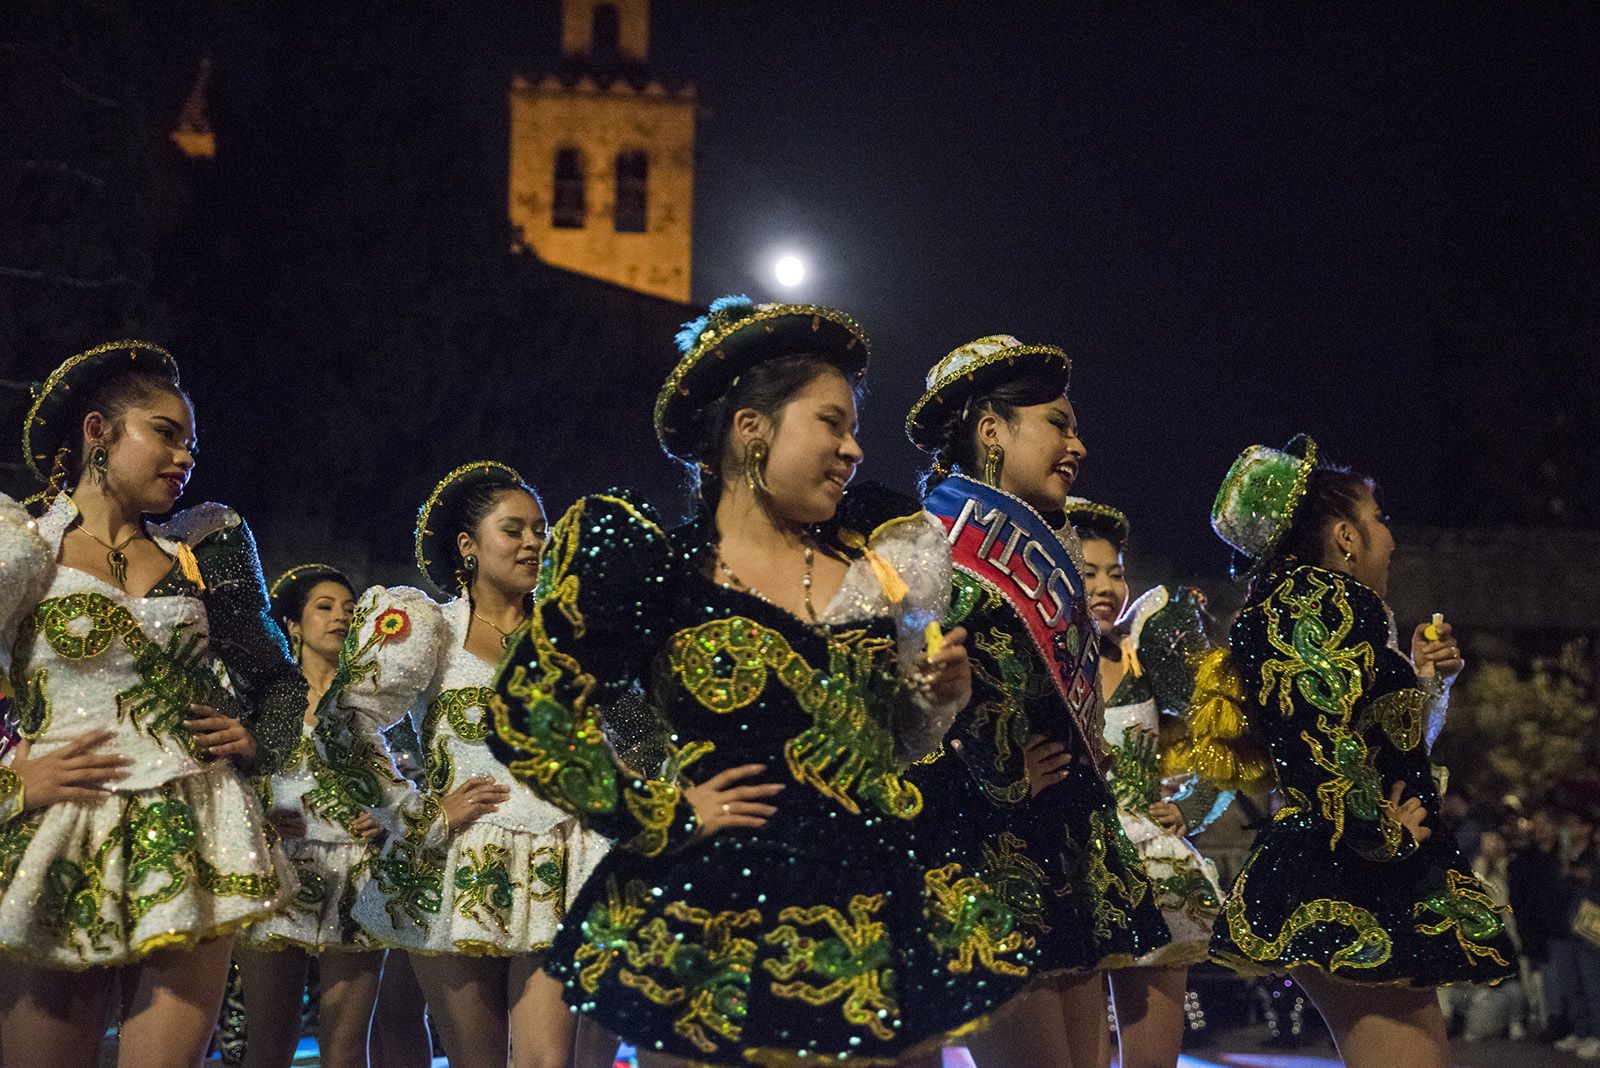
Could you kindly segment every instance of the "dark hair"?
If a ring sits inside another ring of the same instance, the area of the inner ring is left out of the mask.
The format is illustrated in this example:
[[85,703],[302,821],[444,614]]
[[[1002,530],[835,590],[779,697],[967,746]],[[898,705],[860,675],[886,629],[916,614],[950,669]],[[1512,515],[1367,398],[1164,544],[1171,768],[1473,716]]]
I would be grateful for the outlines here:
[[331,582],[341,585],[354,597],[356,592],[350,580],[339,572],[331,570],[318,570],[292,581],[273,598],[272,605],[274,614],[285,631],[290,621],[299,624],[312,590],[324,582]]
[[1102,540],[1110,543],[1119,555],[1124,552],[1126,539],[1121,525],[1109,516],[1091,512],[1081,512],[1072,517],[1073,528],[1081,541]]
[[[688,468],[690,484],[705,515],[713,515],[722,490],[722,466],[729,445],[733,416],[742,409],[751,408],[776,421],[783,406],[812,382],[828,372],[849,380],[833,363],[814,353],[799,353],[764,360],[753,365],[735,379],[726,393],[697,413],[699,431],[692,454],[697,462]],[[859,405],[863,392],[858,384],[850,384]]]
[[[478,527],[503,497],[512,492],[523,492],[530,495],[543,512],[542,500],[534,489],[526,483],[494,480],[483,482],[466,491],[454,505],[450,514],[451,527],[457,534],[466,533],[476,540]],[[450,546],[455,555],[455,571],[458,582],[465,588],[464,558],[460,551],[458,539],[451,539]]]
[[81,429],[84,419],[92,412],[100,412],[112,426],[107,442],[114,442],[120,435],[119,419],[132,407],[143,404],[162,394],[177,396],[192,408],[192,401],[175,379],[152,370],[116,372],[95,382],[69,406],[61,440],[54,457],[46,497],[51,499],[69,482],[75,483],[81,477],[85,452]]
[[1330,465],[1316,467],[1308,477],[1304,498],[1294,522],[1270,555],[1255,568],[1249,589],[1252,595],[1264,585],[1275,584],[1277,575],[1297,565],[1321,563],[1325,536],[1328,527],[1339,520],[1358,522],[1357,509],[1366,492],[1376,496],[1380,491],[1376,481],[1347,467]]
[[1002,382],[983,394],[970,398],[961,410],[951,412],[938,427],[931,462],[921,475],[920,488],[924,497],[958,467],[968,473],[976,472],[981,465],[978,457],[976,430],[979,420],[990,411],[1011,426],[1016,426],[1018,408],[1048,403],[1063,396],[1058,377],[1029,373]]

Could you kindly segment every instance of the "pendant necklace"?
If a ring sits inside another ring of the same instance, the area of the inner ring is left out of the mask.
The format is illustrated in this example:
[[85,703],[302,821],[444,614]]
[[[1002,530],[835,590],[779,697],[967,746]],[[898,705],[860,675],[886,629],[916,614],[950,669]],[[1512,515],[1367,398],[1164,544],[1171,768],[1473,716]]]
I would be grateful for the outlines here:
[[[806,616],[813,625],[819,621],[813,606],[812,593],[814,562],[814,548],[809,544],[805,544],[803,552],[805,569],[802,580]],[[728,581],[728,585],[754,596],[770,604],[770,599],[748,586],[733,572],[719,552],[717,556],[717,566],[719,570]]]
[[490,620],[480,614],[474,609],[472,612],[473,617],[485,623],[501,635],[501,642],[502,648],[509,648],[515,628],[510,632],[506,631]]
[[80,523],[78,529],[107,550],[106,557],[107,565],[117,587],[126,591],[125,584],[128,560],[123,550],[142,532],[137,529],[118,545],[112,545],[95,535]]

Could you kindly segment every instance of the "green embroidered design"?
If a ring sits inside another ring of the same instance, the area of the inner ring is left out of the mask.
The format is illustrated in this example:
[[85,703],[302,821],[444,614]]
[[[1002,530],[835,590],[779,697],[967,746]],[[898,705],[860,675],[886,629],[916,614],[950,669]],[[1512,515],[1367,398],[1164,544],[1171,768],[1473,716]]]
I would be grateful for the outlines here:
[[373,877],[385,897],[385,906],[392,926],[398,929],[404,926],[403,918],[407,918],[426,933],[432,918],[443,908],[444,876],[442,865],[425,851],[423,844],[433,823],[443,817],[439,801],[424,793],[416,798],[414,807],[401,806],[400,813],[407,830],[403,835],[390,839],[372,868]]
[[948,958],[944,967],[953,974],[969,974],[976,963],[999,975],[1024,978],[1030,969],[1024,964],[999,958],[1015,955],[1034,946],[1036,940],[1019,930],[1016,914],[996,892],[980,878],[972,874],[962,875],[962,865],[953,863],[924,873],[925,895],[932,924],[928,937]]
[[0,826],[0,896],[8,891],[17,869],[35,836],[44,813],[40,810]]
[[[425,757],[426,788],[441,796],[450,792],[455,786],[454,761],[449,749],[450,735],[440,736],[440,723],[448,726],[450,734],[467,745],[481,742],[487,735],[486,710],[495,693],[491,687],[475,686],[441,691],[429,705],[424,717],[420,739]],[[469,714],[475,709],[479,712],[475,718]]]
[[454,876],[454,908],[461,915],[487,927],[491,921],[503,932],[509,931],[509,915],[514,902],[513,892],[524,884],[512,879],[506,864],[511,854],[506,848],[493,843],[486,843],[480,851],[465,847],[460,852],[467,862],[457,867]]
[[528,864],[528,895],[534,901],[554,903],[558,917],[564,914],[566,883],[567,851],[563,845],[539,846],[530,853]]
[[1430,702],[1429,696],[1420,689],[1409,687],[1374,698],[1358,717],[1356,730],[1363,733],[1373,724],[1378,725],[1397,748],[1404,752],[1412,751],[1421,743],[1425,729],[1427,708]]
[[319,913],[327,897],[326,879],[316,870],[314,865],[307,861],[296,861],[295,866],[297,881],[297,889],[289,904],[302,911],[315,914]]
[[[1020,773],[1012,782],[1000,781],[1010,775],[1008,767],[1024,749],[1028,724],[1025,714],[1026,702],[1041,695],[1041,680],[1031,671],[1029,657],[1017,653],[1011,633],[999,627],[991,627],[987,633],[974,633],[974,647],[982,655],[971,659],[974,677],[998,695],[995,699],[981,702],[975,707],[970,730],[976,736],[991,738],[994,752],[991,768],[995,774],[982,776],[984,788],[991,798],[1002,804],[1016,804],[1028,798],[1030,789],[1024,768],[1016,768]],[[990,670],[991,661],[997,670]]]
[[1047,932],[1051,929],[1044,921],[1044,887],[1048,878],[1043,868],[1027,855],[1027,843],[1010,831],[1001,831],[994,844],[984,843],[981,847],[984,877],[999,897],[1021,922],[1042,932]]
[[[1255,934],[1246,914],[1246,894],[1237,891],[1230,895],[1223,909],[1233,943],[1252,961],[1288,965],[1303,962],[1286,956],[1295,938],[1308,929],[1338,926],[1349,928],[1354,932],[1353,938],[1332,953],[1326,966],[1331,973],[1342,968],[1365,969],[1377,967],[1390,960],[1393,941],[1372,913],[1349,902],[1327,899],[1311,900],[1296,907],[1275,936],[1269,940]],[[1242,888],[1249,867],[1236,884]]]
[[960,570],[954,570],[952,574],[952,595],[945,621],[946,628],[964,624],[981,601],[986,609],[998,608],[999,604],[999,594],[974,577]]
[[[1343,579],[1333,578],[1331,584],[1314,572],[1305,576],[1310,589],[1303,594],[1295,594],[1295,577],[1287,578],[1263,604],[1267,614],[1266,638],[1286,659],[1267,659],[1261,667],[1262,690],[1259,703],[1266,704],[1269,696],[1276,690],[1280,712],[1287,716],[1293,714],[1292,690],[1333,721],[1347,725],[1354,707],[1364,690],[1364,679],[1373,672],[1374,653],[1369,641],[1344,646],[1355,621]],[[1331,592],[1339,623],[1332,631],[1322,619],[1324,601]],[[1275,607],[1286,607],[1293,626],[1287,636],[1282,633],[1282,614]]]
[[193,810],[169,787],[163,789],[161,799],[145,805],[136,797],[131,799],[125,816],[128,835],[127,887],[141,887],[153,874],[166,875],[165,884],[148,893],[128,897],[127,903],[129,918],[136,924],[153,908],[175,898],[189,882],[196,857],[196,835]]
[[1142,814],[1161,797],[1159,736],[1133,722],[1124,727],[1121,745],[1112,748],[1115,763],[1109,779],[1114,793],[1124,809]]
[[[891,1040],[900,1015],[895,992],[896,980],[886,927],[874,917],[886,902],[883,894],[853,895],[848,905],[849,918],[832,906],[786,907],[779,912],[780,925],[765,934],[763,941],[783,949],[783,959],[763,961],[763,967],[781,982],[770,984],[772,994],[819,1006],[842,1000],[841,1015],[852,1025],[865,1028],[879,1040]],[[820,937],[800,933],[799,927],[826,927],[833,935]],[[804,975],[820,978],[820,985],[796,977]]]
[[83,866],[62,856],[52,860],[46,871],[44,891],[39,904],[45,926],[69,939],[81,958],[88,957],[73,935],[80,932],[93,950],[103,952],[111,949],[110,938],[122,936],[122,927],[104,884],[105,870],[110,854],[123,843],[123,830],[119,826],[97,848],[93,859]]
[[718,1038],[737,1042],[747,1013],[750,980],[757,948],[755,942],[734,933],[761,922],[757,909],[711,912],[679,902],[669,903],[656,918],[643,922],[653,899],[641,881],[631,879],[623,892],[612,878],[604,901],[596,901],[582,927],[587,940],[574,954],[581,965],[580,984],[592,994],[603,976],[615,964],[618,980],[656,1004],[683,1008],[674,1022],[674,1031],[707,1054],[719,1050]]
[[785,759],[795,780],[810,785],[855,815],[861,811],[856,795],[886,814],[907,820],[922,811],[921,791],[901,776],[893,755],[893,735],[887,724],[873,716],[889,702],[880,699],[896,685],[890,659],[894,646],[893,639],[872,637],[860,630],[828,634],[828,671],[814,670],[778,632],[741,616],[713,621],[676,633],[668,645],[668,663],[687,691],[709,711],[726,714],[747,706],[760,696],[774,673],[814,722],[785,745]]
[[1478,958],[1486,958],[1503,967],[1509,964],[1489,942],[1501,936],[1506,927],[1500,915],[1509,911],[1507,907],[1496,904],[1475,879],[1455,870],[1447,870],[1447,884],[1416,905],[1413,910],[1418,917],[1428,912],[1440,918],[1434,923],[1419,923],[1416,928],[1420,934],[1436,936],[1452,930],[1459,945],[1475,965]]
[[[1137,908],[1151,888],[1143,874],[1143,864],[1135,848],[1124,833],[1119,820],[1100,811],[1090,813],[1090,837],[1088,861],[1085,881],[1092,908],[1096,935],[1101,938],[1110,938],[1112,924],[1126,929],[1131,921],[1127,910]],[[1118,872],[1111,871],[1107,858],[1113,848],[1120,863]],[[1110,903],[1113,890],[1127,908]]]
[[1156,905],[1166,912],[1181,912],[1199,924],[1206,925],[1213,923],[1221,908],[1221,902],[1203,871],[1196,866],[1177,867],[1171,876],[1152,879]]

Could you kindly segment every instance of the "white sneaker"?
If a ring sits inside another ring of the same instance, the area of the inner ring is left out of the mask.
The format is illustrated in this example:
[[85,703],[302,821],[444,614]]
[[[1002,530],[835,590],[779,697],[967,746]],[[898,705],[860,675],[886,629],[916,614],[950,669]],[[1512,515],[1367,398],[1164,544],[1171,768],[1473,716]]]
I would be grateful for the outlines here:
[[1600,1038],[1589,1038],[1582,1042],[1575,1051],[1576,1057],[1589,1060],[1600,1059]]
[[1553,1049],[1562,1052],[1573,1052],[1586,1040],[1574,1034],[1569,1035],[1553,1043]]
[[1525,1025],[1522,1023],[1514,1020],[1509,1024],[1508,1033],[1508,1038],[1514,1041],[1524,1040],[1527,1036]]

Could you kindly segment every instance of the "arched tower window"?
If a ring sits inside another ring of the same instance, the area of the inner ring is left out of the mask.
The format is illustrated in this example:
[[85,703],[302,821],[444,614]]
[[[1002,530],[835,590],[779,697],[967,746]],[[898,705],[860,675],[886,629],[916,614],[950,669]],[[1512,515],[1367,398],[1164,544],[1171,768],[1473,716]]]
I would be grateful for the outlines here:
[[617,5],[609,3],[600,3],[594,7],[592,17],[591,57],[602,63],[615,63],[620,55],[620,19]]
[[624,150],[618,154],[615,165],[616,187],[614,218],[615,231],[646,233],[648,221],[648,156],[643,150]]
[[586,212],[585,168],[581,152],[577,148],[567,147],[557,151],[554,164],[554,190],[552,204],[552,227],[557,228],[584,228]]

